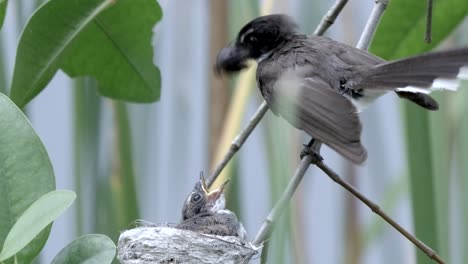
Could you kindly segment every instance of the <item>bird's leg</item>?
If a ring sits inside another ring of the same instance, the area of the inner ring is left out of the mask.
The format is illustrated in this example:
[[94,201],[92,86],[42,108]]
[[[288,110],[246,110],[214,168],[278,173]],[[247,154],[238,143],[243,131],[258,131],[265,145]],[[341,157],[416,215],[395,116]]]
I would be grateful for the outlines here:
[[314,147],[314,142],[316,141],[313,137],[308,144],[304,144],[304,148],[302,150],[300,154],[300,158],[302,159],[305,157],[309,155],[312,157],[311,163],[314,164],[318,162],[319,161],[323,160],[322,156],[320,154]]

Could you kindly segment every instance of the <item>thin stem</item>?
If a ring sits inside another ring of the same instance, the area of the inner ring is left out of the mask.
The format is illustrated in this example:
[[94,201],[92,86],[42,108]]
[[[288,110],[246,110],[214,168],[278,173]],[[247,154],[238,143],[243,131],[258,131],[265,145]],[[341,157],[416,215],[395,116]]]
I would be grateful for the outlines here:
[[[252,243],[254,246],[259,246],[268,238],[270,234],[273,229],[273,225],[275,221],[284,210],[291,199],[294,193],[314,158],[313,155],[309,154],[302,159],[287,187],[278,201],[265,219],[256,236]],[[313,139],[312,138],[308,145],[315,153],[319,153],[321,145],[320,142]]]
[[432,39],[432,17],[433,5],[433,1],[431,0],[427,0],[426,19],[426,27],[425,36],[425,40],[427,43],[431,43]]
[[268,109],[267,103],[264,101],[261,105],[257,110],[248,123],[248,124],[236,137],[232,142],[227,153],[225,155],[221,161],[217,166],[212,174],[206,182],[208,187],[210,187],[225,167],[234,155],[242,146],[251,133],[260,121],[267,111]]
[[314,32],[315,35],[319,35],[319,36],[323,35],[326,30],[334,23],[337,17],[344,7],[347,4],[348,0],[337,0],[331,8],[327,13],[322,19],[320,23]]
[[322,161],[319,161],[314,164],[321,169],[327,176],[347,190],[353,195],[360,200],[366,205],[375,213],[396,229],[399,232],[425,253],[429,257],[439,263],[444,264],[445,262],[436,252],[426,245],[421,241],[411,234],[400,225],[383,211],[382,211],[378,205],[374,203],[351,185],[341,179],[337,173],[335,172]]
[[368,20],[361,36],[356,47],[360,49],[367,50],[369,46],[374,35],[381,18],[389,2],[389,0],[377,0],[375,5]]

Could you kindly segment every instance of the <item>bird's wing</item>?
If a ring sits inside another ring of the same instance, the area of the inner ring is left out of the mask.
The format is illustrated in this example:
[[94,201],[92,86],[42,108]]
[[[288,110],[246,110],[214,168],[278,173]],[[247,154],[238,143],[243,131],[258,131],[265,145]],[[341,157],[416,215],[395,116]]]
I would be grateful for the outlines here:
[[303,78],[298,78],[298,75],[293,72],[286,71],[275,84],[270,95],[266,99],[272,110],[283,117],[294,126],[305,131],[311,136],[321,141],[354,163],[361,164],[366,160],[367,156],[366,150],[362,145],[360,139],[362,128],[356,109],[350,101],[334,89],[333,89],[318,76]]
[[320,36],[309,36],[307,39],[308,45],[313,47],[316,49],[324,50],[333,54],[339,58],[344,63],[349,66],[359,66],[374,65],[386,62],[381,58],[376,56],[364,50],[356,48],[352,46],[331,39],[326,37]]

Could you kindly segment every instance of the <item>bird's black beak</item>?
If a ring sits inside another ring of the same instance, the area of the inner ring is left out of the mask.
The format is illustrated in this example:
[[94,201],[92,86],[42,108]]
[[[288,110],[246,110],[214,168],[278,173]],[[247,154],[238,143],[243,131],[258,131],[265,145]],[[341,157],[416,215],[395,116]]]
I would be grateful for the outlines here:
[[242,70],[248,66],[247,61],[251,58],[250,54],[250,50],[246,47],[234,44],[229,44],[231,45],[227,46],[220,50],[217,56],[215,68],[216,73],[219,75],[224,72],[230,73]]

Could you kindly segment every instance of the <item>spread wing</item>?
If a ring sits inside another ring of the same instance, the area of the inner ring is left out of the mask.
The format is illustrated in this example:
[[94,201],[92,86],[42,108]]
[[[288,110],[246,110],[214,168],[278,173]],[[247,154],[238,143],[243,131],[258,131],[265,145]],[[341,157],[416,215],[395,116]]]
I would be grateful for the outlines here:
[[366,150],[362,145],[360,139],[362,128],[356,109],[351,102],[332,88],[318,76],[304,78],[300,79],[288,78],[286,73],[278,81],[270,94],[265,98],[273,112],[280,115],[295,127],[303,130],[311,136],[321,141],[354,163],[361,164],[366,160],[367,156]]

